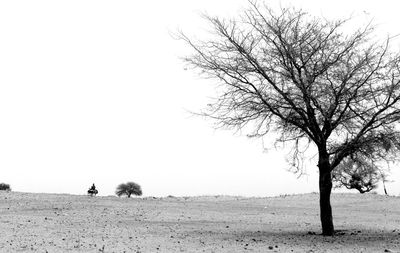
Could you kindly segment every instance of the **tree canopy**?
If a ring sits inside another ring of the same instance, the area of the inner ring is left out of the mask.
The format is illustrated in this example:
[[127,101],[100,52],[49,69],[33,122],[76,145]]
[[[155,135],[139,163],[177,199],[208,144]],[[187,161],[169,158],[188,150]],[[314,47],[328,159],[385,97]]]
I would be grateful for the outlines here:
[[116,195],[118,196],[127,195],[128,198],[130,198],[132,194],[137,196],[141,196],[142,194],[142,190],[140,185],[136,183],[132,182],[126,182],[128,183],[123,183],[117,186],[116,191]]
[[[333,234],[333,224],[327,225],[332,220],[329,198],[332,186],[332,174],[336,174],[340,180],[339,173],[351,163],[357,173],[366,168],[376,172],[379,162],[395,160],[400,147],[400,133],[396,122],[400,119],[400,54],[390,48],[391,37],[381,41],[376,38],[376,28],[369,22],[354,31],[352,19],[331,20],[321,17],[315,17],[304,11],[294,8],[283,8],[276,12],[267,6],[259,3],[249,1],[250,7],[242,12],[237,18],[229,19],[205,16],[214,30],[209,40],[195,40],[181,32],[181,37],[193,50],[193,54],[183,58],[188,66],[198,71],[203,77],[218,80],[217,97],[202,114],[215,120],[218,126],[234,129],[247,129],[251,137],[261,137],[271,132],[280,133],[276,141],[293,144],[291,164],[297,171],[303,170],[302,163],[303,148],[312,143],[317,151],[320,176],[320,193],[321,218],[324,234]],[[364,191],[369,189],[366,182],[360,189]],[[346,183],[353,180],[351,174]]]

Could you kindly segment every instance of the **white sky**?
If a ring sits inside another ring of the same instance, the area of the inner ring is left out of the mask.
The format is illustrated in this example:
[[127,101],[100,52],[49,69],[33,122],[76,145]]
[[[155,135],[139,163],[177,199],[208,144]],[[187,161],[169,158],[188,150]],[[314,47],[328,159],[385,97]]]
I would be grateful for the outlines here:
[[[261,141],[246,138],[228,131],[214,131],[211,121],[189,115],[185,110],[199,110],[207,104],[207,97],[214,95],[210,80],[201,80],[192,72],[186,71],[179,57],[187,55],[188,47],[180,41],[174,40],[170,34],[179,28],[192,35],[201,34],[206,27],[198,14],[205,12],[221,16],[234,16],[248,1],[218,0],[90,1],[80,0],[52,1],[0,1],[0,181],[9,183],[15,191],[83,194],[94,181],[102,195],[113,195],[116,185],[128,181],[140,183],[146,196],[227,194],[231,195],[260,196],[317,191],[316,161],[311,163],[307,176],[297,179],[295,175],[285,170],[284,152],[271,150],[267,153],[263,151]],[[379,24],[383,35],[400,33],[398,7],[395,1],[328,1],[307,0],[303,1],[280,1],[283,5],[291,3],[315,14],[330,17],[344,17],[361,14],[365,11]],[[387,187],[390,194],[400,194],[400,172],[390,178],[397,181]],[[276,6],[279,1],[266,1]]]

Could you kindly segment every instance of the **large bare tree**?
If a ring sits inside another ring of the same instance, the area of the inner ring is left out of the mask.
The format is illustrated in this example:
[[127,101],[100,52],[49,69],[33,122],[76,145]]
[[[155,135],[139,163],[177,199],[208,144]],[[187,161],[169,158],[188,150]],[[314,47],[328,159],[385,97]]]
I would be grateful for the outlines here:
[[293,146],[293,159],[291,165],[298,170],[302,170],[301,165],[302,147],[311,143],[318,154],[319,185],[320,195],[320,215],[323,235],[334,235],[334,229],[330,199],[333,179],[362,192],[370,190],[372,181],[363,184],[355,176],[345,183],[343,173],[354,171],[358,176],[377,175],[372,172],[378,168],[379,161],[393,160],[399,148],[400,133],[396,124],[400,117],[400,58],[398,53],[393,53],[389,47],[390,37],[379,42],[374,36],[375,30],[371,24],[362,25],[360,29],[353,29],[354,20],[329,20],[312,16],[306,12],[293,8],[283,8],[275,12],[267,6],[254,2],[249,2],[249,7],[237,18],[227,20],[222,18],[206,16],[213,28],[212,36],[207,39],[193,39],[182,33],[181,37],[193,50],[193,54],[184,58],[185,62],[206,78],[215,78],[218,82],[218,94],[215,99],[203,113],[214,119],[219,126],[235,129],[251,130],[251,136],[261,137],[271,132],[279,133],[278,142],[291,142]]

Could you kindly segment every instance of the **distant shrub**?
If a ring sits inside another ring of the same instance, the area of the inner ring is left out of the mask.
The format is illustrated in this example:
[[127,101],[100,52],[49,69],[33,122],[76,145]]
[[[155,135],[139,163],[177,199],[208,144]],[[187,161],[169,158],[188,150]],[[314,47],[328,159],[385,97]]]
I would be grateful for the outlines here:
[[348,189],[356,189],[361,193],[365,193],[370,192],[374,190],[378,187],[378,183],[382,180],[385,195],[387,195],[387,191],[386,189],[385,182],[388,182],[387,177],[386,171],[370,160],[362,156],[357,156],[353,155],[346,158],[343,161],[332,173],[332,179],[336,189],[337,188],[344,187]]
[[0,190],[5,191],[11,191],[10,185],[9,184],[1,183],[0,184]]
[[117,196],[127,195],[128,198],[130,198],[132,194],[137,196],[141,196],[142,194],[141,186],[133,182],[128,182],[125,184],[121,184],[117,186],[116,193]]

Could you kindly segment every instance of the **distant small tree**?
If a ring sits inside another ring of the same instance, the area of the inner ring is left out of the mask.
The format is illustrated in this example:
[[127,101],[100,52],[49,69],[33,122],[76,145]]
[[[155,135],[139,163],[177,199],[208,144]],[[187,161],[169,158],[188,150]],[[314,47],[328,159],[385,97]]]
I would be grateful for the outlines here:
[[10,185],[5,183],[0,183],[0,190],[5,191],[11,191]]
[[345,187],[348,189],[355,189],[362,193],[369,192],[377,187],[378,182],[384,179],[384,174],[380,170],[376,164],[372,163],[367,160],[360,157],[351,156],[344,159],[342,163],[338,165],[337,169],[332,172],[332,178],[337,188],[341,187]]
[[132,182],[128,182],[125,184],[119,184],[116,190],[116,195],[118,196],[127,195],[128,198],[130,198],[132,194],[137,196],[141,196],[142,195],[142,191],[141,186],[136,183]]

